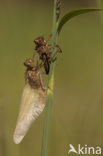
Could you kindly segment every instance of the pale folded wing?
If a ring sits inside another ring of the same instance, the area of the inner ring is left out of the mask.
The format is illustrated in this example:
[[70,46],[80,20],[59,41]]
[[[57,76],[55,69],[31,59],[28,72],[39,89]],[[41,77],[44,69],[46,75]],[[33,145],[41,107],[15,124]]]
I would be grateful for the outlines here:
[[14,141],[16,144],[20,143],[23,138],[26,134],[33,121],[36,119],[43,110],[45,105],[46,98],[46,94],[44,94],[42,90],[35,89],[31,88],[31,86],[27,83],[25,86],[21,100],[21,103],[20,110],[18,118],[16,127],[14,133],[13,137]]

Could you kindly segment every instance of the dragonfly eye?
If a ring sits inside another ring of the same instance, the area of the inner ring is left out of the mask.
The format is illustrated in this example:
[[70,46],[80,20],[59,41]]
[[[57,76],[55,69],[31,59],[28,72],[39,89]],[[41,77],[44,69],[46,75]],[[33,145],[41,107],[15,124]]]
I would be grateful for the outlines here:
[[24,62],[24,66],[28,67],[29,68],[33,68],[34,66],[34,61],[30,59],[29,59]]

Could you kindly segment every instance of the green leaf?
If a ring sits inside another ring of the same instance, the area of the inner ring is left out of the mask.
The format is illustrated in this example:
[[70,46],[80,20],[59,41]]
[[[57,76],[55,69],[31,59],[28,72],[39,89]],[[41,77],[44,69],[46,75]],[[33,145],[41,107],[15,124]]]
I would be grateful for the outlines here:
[[62,28],[66,22],[67,22],[71,19],[76,16],[90,12],[99,11],[103,11],[103,9],[89,8],[85,9],[80,9],[71,11],[65,14],[61,19],[58,25],[57,31],[58,35],[60,33]]

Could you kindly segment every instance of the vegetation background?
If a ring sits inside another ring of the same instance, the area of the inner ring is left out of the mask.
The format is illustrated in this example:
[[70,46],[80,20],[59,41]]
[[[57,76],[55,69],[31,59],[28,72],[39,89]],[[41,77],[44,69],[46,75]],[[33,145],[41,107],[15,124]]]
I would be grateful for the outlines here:
[[[56,79],[55,82],[55,87],[54,100],[52,114],[52,120],[50,141],[49,148],[49,156],[67,156],[70,142],[76,147],[79,143],[82,145],[86,144],[89,146],[103,146],[103,30],[99,13],[91,13],[79,16],[71,20],[64,28],[60,35],[59,44],[61,46],[63,53],[60,57],[57,62],[55,74]],[[51,33],[52,21],[53,0],[37,0],[39,1],[31,0],[0,0],[0,71],[0,156],[35,156],[33,155],[40,156],[41,144],[44,116],[45,110],[31,127],[21,144],[17,145],[14,144],[12,138],[19,109],[21,95],[24,85],[24,73],[25,69],[23,63],[25,59],[31,57],[34,51],[34,45],[33,41],[37,36],[42,35],[46,36]],[[98,7],[96,1],[84,0],[62,0],[62,9],[61,16],[68,11],[77,8]]]

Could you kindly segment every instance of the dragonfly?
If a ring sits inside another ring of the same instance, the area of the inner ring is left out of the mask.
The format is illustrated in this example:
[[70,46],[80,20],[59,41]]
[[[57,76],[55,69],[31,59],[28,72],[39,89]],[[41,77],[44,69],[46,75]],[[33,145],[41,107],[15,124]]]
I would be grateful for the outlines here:
[[21,99],[21,101],[19,115],[18,115],[16,127],[14,132],[13,139],[16,144],[19,144],[22,140],[28,131],[31,125],[41,113],[43,110],[45,106],[46,100],[46,94],[47,90],[44,86],[42,80],[42,76],[40,70],[39,72],[40,65],[36,64],[35,63],[32,59],[27,59],[24,63],[25,68],[26,66],[25,79],[25,87],[24,87]]

